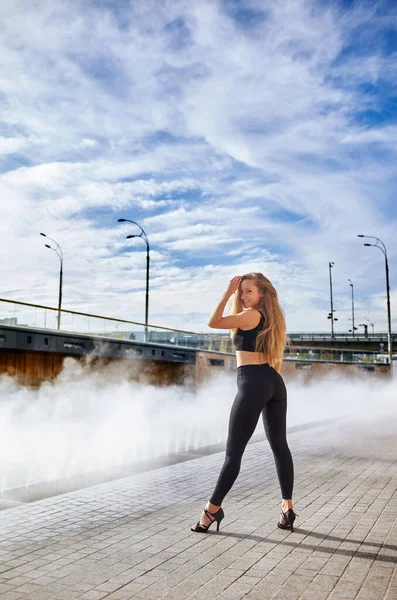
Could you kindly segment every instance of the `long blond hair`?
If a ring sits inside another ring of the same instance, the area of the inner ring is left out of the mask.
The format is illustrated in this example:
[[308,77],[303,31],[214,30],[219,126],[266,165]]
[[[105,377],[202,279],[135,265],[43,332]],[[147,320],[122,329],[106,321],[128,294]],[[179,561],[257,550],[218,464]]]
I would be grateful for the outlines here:
[[[261,273],[249,273],[242,276],[242,280],[252,280],[262,297],[256,307],[264,317],[263,329],[259,334],[256,340],[255,352],[268,353],[270,366],[274,366],[278,363],[283,360],[284,350],[289,343],[284,312],[279,303],[277,293],[271,282]],[[236,314],[243,311],[243,305],[241,299],[241,286],[233,296],[230,314]],[[231,331],[232,336],[236,333],[237,329]]]

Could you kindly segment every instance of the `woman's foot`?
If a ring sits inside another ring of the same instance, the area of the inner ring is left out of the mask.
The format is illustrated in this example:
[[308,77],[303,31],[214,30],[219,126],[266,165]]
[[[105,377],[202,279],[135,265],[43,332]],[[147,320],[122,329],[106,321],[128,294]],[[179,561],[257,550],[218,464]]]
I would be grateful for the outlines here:
[[[206,527],[212,523],[214,519],[212,516],[211,518],[207,516],[207,514],[203,511],[201,515],[199,523],[203,526]],[[208,502],[205,507],[205,511],[206,510],[211,513],[214,514],[220,509],[220,506],[217,506],[209,502]]]
[[278,527],[282,529],[290,529],[293,533],[293,525],[297,515],[294,511],[292,505],[292,500],[283,500],[281,507],[281,513],[280,518],[277,524]]
[[[282,513],[286,513],[288,510],[293,508],[292,500],[284,500],[283,498],[281,505],[281,513]],[[284,518],[282,514],[281,514],[280,519],[280,524],[282,525],[286,525],[287,523],[286,519]]]
[[220,523],[224,517],[223,509],[219,506],[214,505],[208,502],[202,514],[199,522],[194,527],[190,527],[192,531],[201,532],[207,532],[212,523],[216,522],[217,530],[218,532]]

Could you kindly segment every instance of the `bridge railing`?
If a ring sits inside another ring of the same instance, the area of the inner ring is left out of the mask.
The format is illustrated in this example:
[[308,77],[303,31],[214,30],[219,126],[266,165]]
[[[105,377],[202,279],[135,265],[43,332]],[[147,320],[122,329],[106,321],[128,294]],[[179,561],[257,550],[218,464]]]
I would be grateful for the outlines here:
[[[150,324],[146,327],[143,323],[112,317],[96,315],[61,308],[59,331],[68,333],[83,334],[95,337],[150,343],[161,344],[207,350],[226,353],[233,353],[233,347],[229,332],[221,333],[201,333],[164,327]],[[58,331],[58,316],[59,312],[57,308],[30,303],[0,298],[0,328],[4,325],[9,326],[28,327],[54,331]]]
[[[194,349],[199,349],[230,354],[234,354],[234,348],[229,332],[221,333],[201,333],[158,326],[149,324],[146,329],[143,323],[127,320],[62,309],[60,321],[60,331],[64,332],[118,340],[126,340],[132,342],[161,344]],[[58,308],[0,298],[0,329],[4,326],[13,326],[41,329],[51,331],[58,331]],[[298,336],[308,336],[304,333],[290,334],[291,346],[287,347],[284,356],[285,360],[305,361],[316,362],[314,361],[361,363],[388,363],[387,355],[380,352],[365,352],[336,349],[306,348],[293,347]],[[327,335],[319,333],[302,339],[328,339],[320,336]],[[336,341],[341,338],[341,334],[336,334]],[[357,333],[354,338],[359,340]]]
[[336,348],[335,349],[311,348],[307,347],[303,348],[290,346],[286,348],[284,355],[284,360],[306,361],[313,362],[327,362],[350,363],[358,363],[389,364],[389,359],[387,353],[376,351],[365,351],[340,349]]
[[[356,333],[353,335],[346,332],[342,333],[335,333],[332,337],[330,333],[320,332],[295,332],[289,334],[292,344],[293,342],[312,341],[322,341],[349,342],[353,341],[362,342],[375,341],[373,342],[383,341],[387,343],[388,337],[387,332],[371,333],[366,334],[362,333]],[[397,334],[392,334],[392,341],[397,343]]]

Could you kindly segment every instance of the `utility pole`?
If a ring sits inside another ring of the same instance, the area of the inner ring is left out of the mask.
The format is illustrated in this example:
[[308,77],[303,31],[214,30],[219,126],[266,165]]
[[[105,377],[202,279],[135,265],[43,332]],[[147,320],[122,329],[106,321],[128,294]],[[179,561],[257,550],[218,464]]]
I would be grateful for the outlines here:
[[334,264],[334,262],[329,262],[329,268],[330,288],[330,297],[331,311],[329,314],[328,319],[331,319],[331,336],[333,339],[334,335],[334,321],[337,321],[338,319],[334,317],[333,301],[332,284],[332,275],[331,270]]
[[391,326],[391,319],[390,296],[389,269],[388,263],[387,250],[385,245],[382,240],[374,236],[368,236],[360,234],[356,237],[364,238],[373,239],[377,240],[375,244],[369,243],[364,243],[364,246],[372,246],[377,248],[381,250],[384,255],[385,259],[386,285],[387,311],[388,335],[388,346],[389,364],[392,365],[392,349]]
[[354,338],[355,334],[355,330],[354,315],[354,287],[352,282],[349,278],[348,281],[350,282],[352,298],[352,335]]

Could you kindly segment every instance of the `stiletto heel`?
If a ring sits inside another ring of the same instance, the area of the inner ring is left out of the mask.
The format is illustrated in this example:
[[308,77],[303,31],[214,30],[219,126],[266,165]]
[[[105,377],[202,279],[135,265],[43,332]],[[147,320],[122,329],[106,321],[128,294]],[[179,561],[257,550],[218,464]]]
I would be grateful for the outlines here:
[[210,522],[207,526],[203,525],[199,522],[197,523],[195,527],[191,527],[191,530],[197,532],[202,532],[206,533],[213,522],[217,521],[217,532],[219,529],[220,523],[224,517],[224,513],[222,508],[219,508],[216,513],[212,513],[205,509],[204,510],[205,513],[210,520]]
[[280,523],[280,520],[277,524],[278,527],[285,530],[290,528],[292,533],[294,531],[293,526],[296,516],[300,516],[294,512],[292,508],[284,512],[281,509],[281,517],[287,522],[284,524]]

